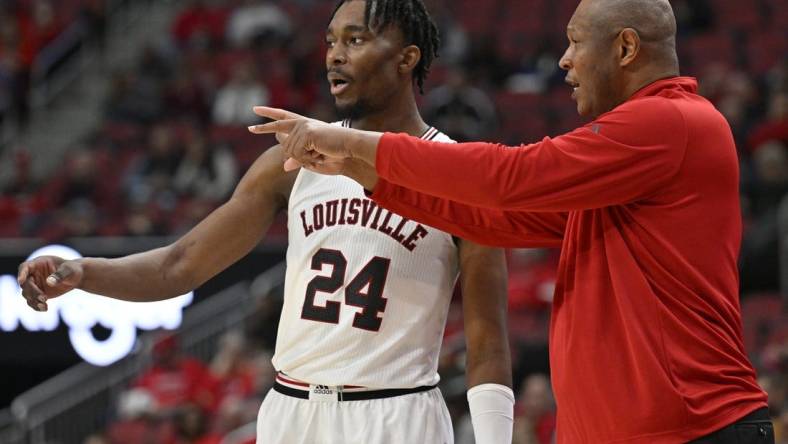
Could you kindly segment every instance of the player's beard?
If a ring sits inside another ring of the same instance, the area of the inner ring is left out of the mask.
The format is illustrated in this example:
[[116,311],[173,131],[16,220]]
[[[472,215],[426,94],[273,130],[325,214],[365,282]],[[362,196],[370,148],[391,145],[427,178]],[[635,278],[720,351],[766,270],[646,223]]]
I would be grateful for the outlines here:
[[342,120],[348,119],[352,121],[355,120],[359,120],[372,112],[373,108],[371,104],[366,99],[360,99],[351,104],[345,105],[339,105],[335,103],[335,105],[338,117]]

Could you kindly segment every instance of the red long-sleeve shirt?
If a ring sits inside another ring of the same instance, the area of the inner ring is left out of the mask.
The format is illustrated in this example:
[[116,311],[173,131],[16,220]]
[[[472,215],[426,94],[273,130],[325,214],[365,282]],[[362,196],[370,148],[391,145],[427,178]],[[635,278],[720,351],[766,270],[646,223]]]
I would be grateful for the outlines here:
[[712,432],[767,404],[766,395],[757,384],[755,373],[743,349],[736,264],[741,238],[737,158],[730,128],[719,112],[696,92],[696,80],[689,78],[672,78],[651,83],[618,107],[575,131],[518,148],[486,143],[440,144],[401,135],[385,134],[378,145],[377,168],[380,180],[371,197],[385,208],[476,242],[511,247],[562,246],[550,331],[550,352],[552,381],[558,407],[557,430],[559,443],[681,443]]

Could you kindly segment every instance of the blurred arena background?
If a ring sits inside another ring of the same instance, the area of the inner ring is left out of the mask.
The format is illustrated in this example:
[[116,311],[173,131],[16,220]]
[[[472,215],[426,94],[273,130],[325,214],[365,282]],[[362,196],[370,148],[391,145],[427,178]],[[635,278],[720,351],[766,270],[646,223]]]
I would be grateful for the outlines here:
[[[257,121],[250,106],[265,104],[294,110],[326,121],[334,118],[324,74],[323,34],[334,0],[0,0],[0,376],[0,443],[254,443],[254,420],[259,403],[274,378],[270,362],[282,293],[285,222],[282,218],[255,252],[202,287],[183,311],[182,326],[172,334],[148,330],[173,324],[142,319],[125,326],[142,335],[127,357],[105,368],[88,364],[72,345],[80,326],[100,342],[114,335],[121,321],[80,318],[64,309],[45,320],[23,306],[13,279],[18,264],[39,248],[60,244],[84,255],[116,256],[161,245],[183,233],[228,197],[242,173],[274,139],[248,135],[246,126]],[[742,214],[745,224],[741,257],[741,299],[746,347],[769,397],[779,443],[788,443],[788,318],[786,314],[788,283],[788,10],[785,0],[675,0],[682,73],[698,77],[703,95],[713,101],[732,125],[741,161]],[[562,133],[580,124],[557,62],[565,47],[565,28],[577,0],[428,0],[429,7],[442,32],[442,52],[420,104],[427,121],[459,140],[484,139],[516,144]],[[514,250],[509,252],[510,278],[509,328],[513,351],[516,404],[515,443],[551,443],[555,411],[550,392],[546,339],[558,251]],[[471,433],[465,398],[463,334],[459,295],[451,308],[441,360],[442,389],[454,420],[458,444],[467,443]],[[172,384],[180,389],[166,391],[150,382],[160,370],[155,364],[168,359],[178,363]],[[172,322],[181,321],[179,307],[172,312]]]

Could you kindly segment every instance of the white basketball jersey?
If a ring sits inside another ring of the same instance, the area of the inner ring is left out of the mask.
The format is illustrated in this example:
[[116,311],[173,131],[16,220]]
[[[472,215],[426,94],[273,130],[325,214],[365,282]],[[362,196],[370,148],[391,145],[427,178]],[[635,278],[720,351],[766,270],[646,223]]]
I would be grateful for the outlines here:
[[[290,195],[288,214],[289,241],[284,301],[273,362],[276,369],[294,378],[313,384],[330,385],[353,385],[374,388],[405,388],[435,384],[440,380],[437,372],[439,353],[449,305],[458,273],[457,249],[451,235],[385,210],[366,197],[362,186],[345,176],[325,176],[301,169]],[[453,140],[431,127],[421,138],[445,142]],[[334,123],[347,126],[347,121]]]

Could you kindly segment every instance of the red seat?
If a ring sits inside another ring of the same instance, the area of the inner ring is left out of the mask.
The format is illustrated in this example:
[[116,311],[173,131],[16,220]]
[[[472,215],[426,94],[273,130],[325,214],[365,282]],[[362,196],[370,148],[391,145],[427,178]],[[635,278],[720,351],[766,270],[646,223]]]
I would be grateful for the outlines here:
[[698,35],[688,39],[679,49],[686,54],[685,60],[697,70],[708,64],[715,63],[731,64],[735,59],[735,52],[732,40],[725,34],[708,34]]
[[499,132],[500,139],[505,143],[515,145],[526,143],[532,143],[541,139],[548,133],[548,127],[545,119],[543,107],[543,99],[540,95],[505,92],[501,92],[495,98],[495,102],[498,109],[501,123]]
[[749,67],[751,72],[759,75],[763,74],[774,67],[788,55],[788,39],[776,37],[781,33],[777,28],[772,32],[768,32],[753,33],[748,36],[747,55],[749,62]]

